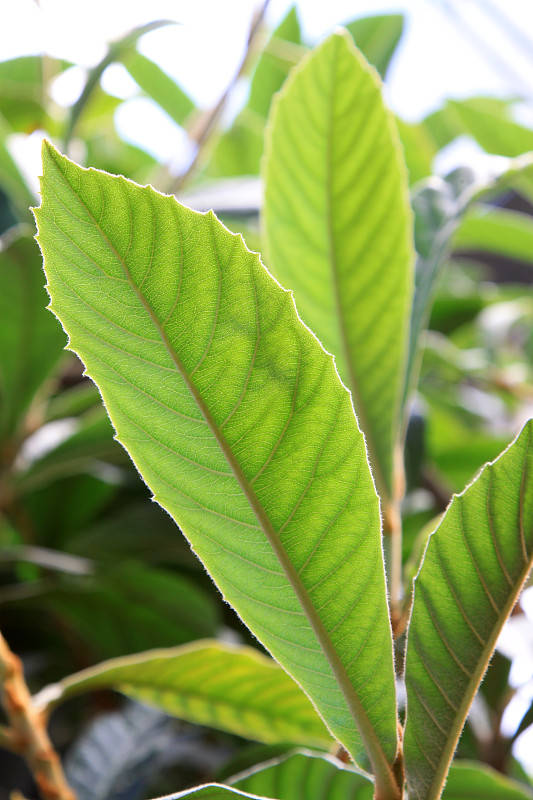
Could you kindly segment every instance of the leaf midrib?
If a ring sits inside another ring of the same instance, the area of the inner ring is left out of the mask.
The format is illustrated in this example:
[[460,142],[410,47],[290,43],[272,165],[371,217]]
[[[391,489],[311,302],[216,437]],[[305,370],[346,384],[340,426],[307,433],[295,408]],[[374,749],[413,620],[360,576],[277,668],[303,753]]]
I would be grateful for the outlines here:
[[[357,417],[364,435],[370,459],[372,473],[379,496],[384,504],[389,501],[390,495],[375,444],[373,430],[369,424],[352,361],[344,309],[340,294],[339,269],[334,238],[332,177],[333,173],[333,109],[335,102],[337,81],[333,79],[332,84],[332,90],[329,96],[329,111],[327,119],[326,154],[326,179],[325,194],[326,216],[327,242],[332,278],[336,316],[338,320],[338,329],[348,377],[349,389],[354,398]],[[335,79],[337,60],[337,49],[335,48],[332,59],[332,74]]]
[[[81,204],[122,268],[132,290],[150,318],[176,369],[202,414],[258,521],[262,531],[270,544],[292,588],[332,670],[366,749],[375,774],[384,789],[388,787],[391,800],[401,797],[390,765],[356,691],[312,602],[298,574],[288,556],[255,492],[234,455],[229,444],[213,418],[194,382],[189,376],[159,320],[145,297],[136,285],[126,264],[86,204],[70,184],[54,159],[58,172]],[[98,170],[90,170],[99,180]],[[129,206],[129,196],[124,193]],[[213,217],[209,216],[211,226]]]

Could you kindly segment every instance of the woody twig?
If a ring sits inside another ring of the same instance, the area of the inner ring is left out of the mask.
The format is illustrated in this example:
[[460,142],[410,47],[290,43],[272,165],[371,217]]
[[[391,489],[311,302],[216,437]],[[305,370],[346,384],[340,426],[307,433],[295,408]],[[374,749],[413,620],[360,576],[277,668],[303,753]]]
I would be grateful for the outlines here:
[[23,756],[33,774],[34,778],[43,800],[76,800],[76,796],[68,785],[58,756],[49,739],[44,716],[33,706],[30,693],[26,684],[20,659],[13,653],[0,632],[0,670],[1,700],[9,723],[9,727],[2,727],[0,731],[0,745]]

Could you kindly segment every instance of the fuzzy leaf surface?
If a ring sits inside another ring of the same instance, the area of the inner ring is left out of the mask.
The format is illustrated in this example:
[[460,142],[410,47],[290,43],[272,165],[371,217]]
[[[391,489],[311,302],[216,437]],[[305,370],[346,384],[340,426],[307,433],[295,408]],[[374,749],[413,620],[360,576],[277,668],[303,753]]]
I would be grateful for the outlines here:
[[[134,699],[159,709],[170,715],[198,724],[225,730],[243,737],[266,743],[291,743],[327,749],[332,746],[332,738],[303,692],[277,663],[250,647],[237,647],[207,640],[198,643],[111,660],[71,676],[50,688],[53,705],[79,692],[102,688],[114,688]],[[41,696],[46,699],[47,690]]]
[[231,234],[213,215],[194,212],[148,187],[140,187],[124,179],[79,167],[44,144],[43,206],[36,212],[52,304],[89,374],[99,387],[117,434],[160,504],[175,518],[225,597],[272,654],[305,690],[331,730],[360,764],[368,765],[365,747],[376,772],[387,784],[397,745],[394,678],[377,498],[350,398],[338,380],[332,360],[298,318],[290,293],[281,289],[238,235]]
[[246,792],[280,800],[372,800],[374,787],[368,776],[347,768],[335,758],[303,752],[299,752],[258,766],[231,780],[231,785]]
[[412,800],[436,800],[440,797],[448,769],[469,708],[489,663],[499,634],[515,603],[533,565],[533,421],[529,421],[513,444],[497,459],[485,467],[477,479],[460,495],[454,497],[440,525],[430,537],[420,571],[415,581],[413,610],[409,626],[406,660],[407,717],[405,731],[405,764]]
[[398,430],[400,388],[403,382],[412,286],[412,252],[406,171],[392,117],[383,106],[378,76],[354,47],[348,33],[333,34],[294,70],[273,106],[265,160],[265,200],[264,217],[269,266],[281,284],[293,290],[298,311],[336,361],[340,377],[352,393],[355,409],[367,442],[372,469],[382,500],[391,495],[393,450]]

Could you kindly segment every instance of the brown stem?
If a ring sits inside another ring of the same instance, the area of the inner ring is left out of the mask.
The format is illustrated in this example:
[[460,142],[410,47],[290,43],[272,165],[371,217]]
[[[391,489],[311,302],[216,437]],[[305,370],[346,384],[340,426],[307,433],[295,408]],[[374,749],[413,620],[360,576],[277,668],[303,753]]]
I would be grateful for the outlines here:
[[32,703],[31,696],[24,678],[22,664],[19,658],[13,653],[0,632],[0,681],[2,685],[2,695],[1,700],[11,727],[2,729],[2,744],[23,756],[31,770],[43,800],[76,800],[76,796],[68,785],[58,756],[49,739],[44,716],[36,710]]
[[194,158],[185,171],[174,179],[168,190],[171,193],[176,193],[181,190],[192,174],[202,154],[214,131],[231,93],[237,83],[245,73],[251,58],[255,50],[255,46],[270,0],[264,0],[254,14],[250,28],[246,49],[238,69],[220,99],[213,108],[198,118],[195,124],[194,130],[190,131],[191,138],[196,142],[197,148]]

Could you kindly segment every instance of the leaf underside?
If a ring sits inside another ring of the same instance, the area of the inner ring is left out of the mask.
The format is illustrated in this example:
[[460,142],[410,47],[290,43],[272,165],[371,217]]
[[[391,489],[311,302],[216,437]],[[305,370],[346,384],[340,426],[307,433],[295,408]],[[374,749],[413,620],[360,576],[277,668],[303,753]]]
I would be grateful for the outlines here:
[[53,705],[80,692],[109,687],[117,689],[131,698],[193,723],[210,726],[265,743],[291,743],[327,749],[332,745],[331,737],[306,696],[278,664],[250,647],[235,647],[208,640],[188,645],[111,660],[71,676],[42,693],[43,702],[50,692]]
[[211,214],[198,214],[149,188],[94,170],[82,169],[44,144],[43,204],[36,213],[53,309],[70,336],[70,343],[99,387],[118,436],[158,501],[176,520],[226,598],[261,641],[305,690],[333,734],[362,766],[369,766],[363,742],[376,771],[389,776],[397,745],[394,677],[377,498],[367,463],[364,440],[356,424],[350,398],[338,380],[333,362],[297,316],[291,295],[280,288],[238,236],[232,234]]
[[379,493],[384,501],[392,494],[393,449],[398,434],[399,408],[407,343],[407,326],[412,288],[412,251],[406,171],[392,117],[383,105],[378,77],[354,47],[347,32],[335,34],[311,53],[292,73],[274,103],[265,148],[264,176],[265,188],[264,218],[269,267],[281,284],[293,290],[298,311],[336,361],[340,377],[352,393],[355,409],[366,438],[370,460]]
[[430,537],[421,568],[415,581],[413,609],[409,627],[406,661],[407,716],[405,732],[405,764],[412,800],[436,800],[440,795],[454,751],[471,703],[491,658],[498,636],[515,603],[533,564],[533,421],[529,421],[512,445],[495,461],[485,467],[477,479],[460,496],[455,496],[439,527]]

